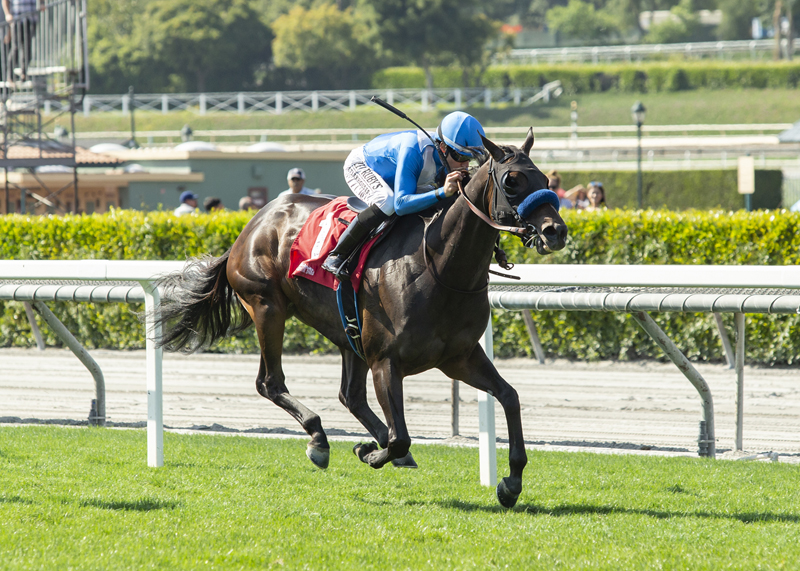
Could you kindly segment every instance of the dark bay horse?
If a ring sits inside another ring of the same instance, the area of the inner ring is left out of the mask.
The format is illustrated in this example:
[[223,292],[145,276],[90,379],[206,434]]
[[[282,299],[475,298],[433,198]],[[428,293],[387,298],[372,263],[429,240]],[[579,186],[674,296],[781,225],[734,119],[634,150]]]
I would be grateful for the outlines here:
[[[413,464],[403,407],[403,378],[432,368],[496,397],[505,411],[508,426],[510,475],[497,484],[497,495],[502,506],[513,507],[522,489],[522,474],[527,461],[522,432],[520,406],[516,391],[501,377],[478,344],[490,315],[487,292],[488,271],[499,232],[469,208],[468,200],[491,220],[519,228],[523,237],[541,253],[563,249],[568,231],[551,200],[535,203],[533,194],[547,187],[548,180],[528,157],[534,141],[531,129],[521,149],[496,145],[483,139],[490,157],[478,170],[460,194],[444,201],[432,216],[401,216],[387,238],[375,246],[368,257],[358,300],[361,313],[364,362],[351,349],[342,327],[334,291],[311,281],[287,276],[291,245],[312,210],[325,204],[328,198],[298,195],[275,200],[262,209],[246,226],[230,250],[219,258],[194,260],[181,272],[164,278],[165,302],[160,319],[164,326],[163,346],[169,350],[193,351],[254,323],[262,353],[256,384],[257,392],[291,414],[311,437],[306,453],[314,464],[324,469],[329,463],[329,445],[319,416],[289,394],[281,364],[285,320],[294,315],[339,346],[343,359],[340,400],[378,442],[355,446],[354,452],[364,462],[377,469],[390,462]],[[375,392],[388,424],[384,424],[367,405],[367,372],[372,371]]]

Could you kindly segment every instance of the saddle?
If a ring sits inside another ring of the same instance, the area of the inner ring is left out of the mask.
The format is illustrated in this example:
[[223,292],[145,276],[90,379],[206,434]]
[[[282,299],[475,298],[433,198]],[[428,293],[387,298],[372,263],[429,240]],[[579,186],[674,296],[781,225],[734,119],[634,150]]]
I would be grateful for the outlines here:
[[367,209],[369,205],[355,197],[338,197],[329,203],[314,210],[298,234],[291,248],[288,275],[290,279],[302,277],[335,290],[342,324],[351,346],[356,353],[363,359],[363,348],[361,342],[361,328],[357,300],[357,295],[363,275],[364,265],[372,247],[384,238],[397,217],[392,216],[364,239],[345,262],[350,278],[341,282],[328,272],[322,270],[321,266],[328,254],[335,246],[340,235],[361,210]]

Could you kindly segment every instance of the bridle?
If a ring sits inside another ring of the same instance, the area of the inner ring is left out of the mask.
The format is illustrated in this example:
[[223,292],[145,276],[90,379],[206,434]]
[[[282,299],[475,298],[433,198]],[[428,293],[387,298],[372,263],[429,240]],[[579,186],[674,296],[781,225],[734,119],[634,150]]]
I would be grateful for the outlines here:
[[[493,157],[489,157],[489,164],[488,175],[481,194],[485,198],[490,189],[490,180],[492,185],[492,205],[488,216],[469,199],[459,181],[457,195],[463,197],[471,211],[485,223],[496,230],[508,232],[520,237],[526,247],[532,247],[537,239],[541,240],[533,225],[525,221],[518,211],[518,207],[511,205],[505,190],[504,184],[509,171],[499,175],[497,167],[516,155],[512,152],[508,152],[500,161],[495,161]],[[441,286],[453,292],[464,294],[480,293],[487,290],[489,281],[488,276],[485,286],[475,290],[462,290],[446,285],[438,275],[434,266],[429,259],[427,251],[427,232],[430,225],[426,223],[423,232],[423,255],[426,266],[437,283]],[[499,212],[501,217],[513,216],[514,220],[518,225],[514,226],[501,224],[495,220],[493,215]],[[549,196],[543,195],[539,203],[552,202]],[[526,207],[530,211],[538,206],[535,200]],[[536,191],[529,196],[543,192],[555,194],[550,189]],[[516,277],[489,270],[489,272],[508,277]],[[526,206],[527,198],[519,207]],[[555,206],[558,211],[557,196]]]

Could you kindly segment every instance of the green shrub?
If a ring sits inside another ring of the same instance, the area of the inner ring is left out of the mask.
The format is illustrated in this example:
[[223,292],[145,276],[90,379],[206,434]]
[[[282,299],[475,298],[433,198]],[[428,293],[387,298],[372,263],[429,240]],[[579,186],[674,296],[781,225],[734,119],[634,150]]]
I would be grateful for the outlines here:
[[[732,212],[719,211],[613,210],[592,213],[568,211],[564,215],[570,229],[567,249],[544,258],[523,247],[517,238],[503,236],[503,245],[512,263],[573,264],[678,264],[793,265],[800,263],[800,215],[783,211]],[[175,218],[172,214],[114,210],[110,214],[55,217],[0,216],[0,232],[5,238],[0,246],[3,259],[152,259],[181,260],[206,253],[219,256],[231,245],[250,217],[247,213],[233,212]],[[616,313],[544,311],[534,315],[545,350],[552,356],[580,359],[662,357],[660,351],[629,317]],[[87,348],[141,349],[144,345],[143,330],[136,314],[144,308],[119,304],[50,303],[54,312]],[[800,316],[774,316],[748,315],[747,362],[795,364],[800,354]],[[722,360],[722,350],[712,316],[670,313],[653,316],[691,360]],[[498,356],[522,356],[532,354],[520,313],[499,311],[495,313],[495,351]],[[32,347],[34,343],[21,303],[0,302],[0,346]],[[313,330],[293,320],[288,323],[283,347],[289,352],[331,352],[336,348]],[[256,352],[259,348],[252,328],[239,336],[227,339],[214,350],[233,352]],[[41,327],[49,345],[61,345],[47,327]],[[724,318],[732,328],[732,315]]]
[[[713,89],[736,88],[796,88],[800,82],[800,63],[793,62],[651,61],[642,63],[507,65],[489,67],[482,75],[481,84],[488,87],[504,87],[504,79],[507,75],[511,80],[512,87],[538,87],[550,81],[560,80],[567,95],[592,92],[616,91],[640,93],[649,92],[676,91],[702,88]],[[425,86],[425,76],[421,69],[412,67],[395,67],[381,70],[372,77],[372,86],[380,89],[393,88],[421,88]],[[463,76],[460,70],[455,68],[433,68],[434,86],[442,88],[464,87]]]

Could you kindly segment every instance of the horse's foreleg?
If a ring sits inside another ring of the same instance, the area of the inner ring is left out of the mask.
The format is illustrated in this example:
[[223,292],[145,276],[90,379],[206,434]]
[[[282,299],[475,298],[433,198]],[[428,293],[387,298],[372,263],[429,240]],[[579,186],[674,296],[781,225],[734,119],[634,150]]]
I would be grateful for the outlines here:
[[266,307],[260,307],[253,312],[262,354],[256,385],[258,393],[286,411],[296,420],[311,437],[306,453],[309,459],[317,466],[324,469],[329,465],[330,448],[319,416],[306,407],[290,394],[285,384],[285,376],[281,365],[282,345],[285,326],[285,316]]
[[[379,419],[368,405],[366,389],[366,379],[369,368],[367,364],[352,351],[342,348],[342,377],[339,398],[342,403],[359,421],[375,439],[381,448],[387,448],[389,440],[389,431],[387,426]],[[410,452],[403,458],[392,460],[394,466],[416,468],[417,465]],[[361,450],[363,455],[372,450],[378,450],[367,445],[357,445],[354,450]]]
[[497,497],[502,506],[510,508],[514,506],[522,490],[522,474],[527,462],[522,429],[520,405],[517,392],[499,374],[480,346],[476,346],[468,358],[451,361],[439,367],[447,376],[460,380],[477,389],[488,393],[497,398],[504,410],[507,420],[509,439],[509,459],[510,475],[502,479],[497,488]]
[[354,451],[361,460],[374,468],[382,468],[386,463],[399,459],[405,459],[409,452],[411,440],[404,420],[402,378],[388,360],[372,366],[372,372],[376,395],[386,418],[388,426],[388,440],[386,448],[377,451],[374,446],[367,445],[355,446]]

